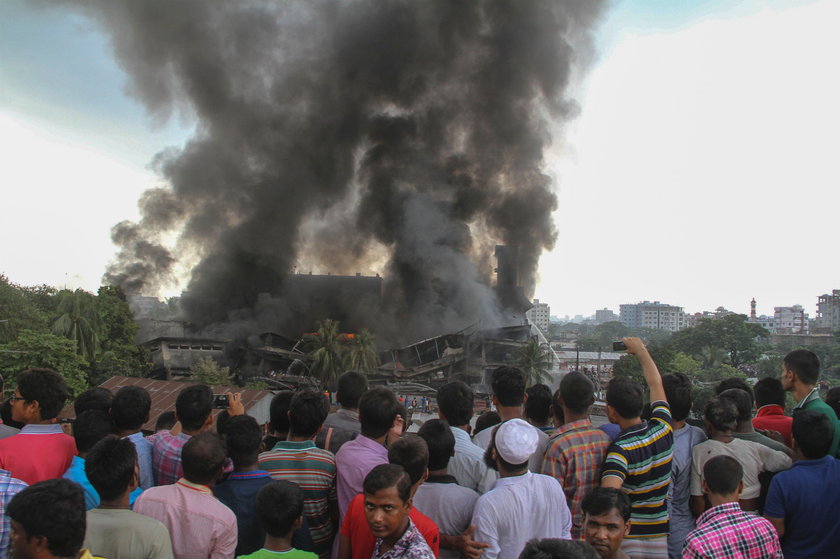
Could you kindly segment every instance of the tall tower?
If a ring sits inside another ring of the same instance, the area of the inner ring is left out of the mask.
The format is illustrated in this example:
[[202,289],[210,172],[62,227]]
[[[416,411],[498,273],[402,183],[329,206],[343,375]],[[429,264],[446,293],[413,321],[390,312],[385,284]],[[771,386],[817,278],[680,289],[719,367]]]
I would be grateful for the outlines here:
[[756,320],[756,301],[754,298],[751,301],[750,306],[751,310],[750,313],[750,322],[755,322]]

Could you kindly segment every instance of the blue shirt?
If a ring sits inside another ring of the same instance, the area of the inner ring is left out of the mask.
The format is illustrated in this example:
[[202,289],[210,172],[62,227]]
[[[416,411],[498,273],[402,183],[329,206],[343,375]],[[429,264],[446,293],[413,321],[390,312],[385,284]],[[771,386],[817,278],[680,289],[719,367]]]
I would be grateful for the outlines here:
[[826,456],[816,460],[803,460],[795,462],[789,470],[777,473],[771,483],[765,505],[764,513],[766,517],[785,519],[785,531],[782,543],[783,552],[786,559],[808,558],[815,559],[838,557],[838,543],[840,539],[840,524],[837,520],[837,513],[840,509],[840,462],[832,457]]
[[154,486],[154,477],[152,456],[153,446],[143,435],[142,432],[137,432],[126,437],[134,444],[137,455],[140,473],[140,483],[139,487],[144,490]]
[[0,558],[5,558],[9,556],[10,531],[11,530],[10,519],[6,513],[6,511],[11,500],[16,494],[28,486],[28,484],[18,479],[12,477],[9,471],[0,469]]
[[[90,510],[96,508],[100,505],[100,498],[97,492],[88,479],[85,470],[85,459],[78,456],[74,456],[70,466],[62,477],[78,483],[82,488],[84,493],[86,510]],[[130,494],[129,500],[131,506],[134,502],[143,490],[138,487]]]

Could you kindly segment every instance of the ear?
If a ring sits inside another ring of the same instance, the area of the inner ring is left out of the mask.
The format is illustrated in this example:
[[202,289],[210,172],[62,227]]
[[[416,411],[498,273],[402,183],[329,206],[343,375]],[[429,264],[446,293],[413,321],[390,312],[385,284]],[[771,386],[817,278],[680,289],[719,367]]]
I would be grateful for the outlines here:
[[701,479],[701,483],[703,492],[704,494],[708,495],[711,493],[705,479]]
[[498,407],[499,403],[498,397],[494,394],[491,399],[492,402],[494,406]]
[[426,467],[420,481],[419,485],[423,483],[428,479],[429,475],[429,471],[428,467]]
[[624,534],[625,536],[629,535],[631,530],[631,521],[629,520],[625,523]]
[[742,493],[744,488],[744,485],[743,478],[739,483],[737,490],[737,494],[739,498]]
[[214,418],[212,413],[207,416],[200,430],[205,430],[211,428],[212,428],[214,422]]

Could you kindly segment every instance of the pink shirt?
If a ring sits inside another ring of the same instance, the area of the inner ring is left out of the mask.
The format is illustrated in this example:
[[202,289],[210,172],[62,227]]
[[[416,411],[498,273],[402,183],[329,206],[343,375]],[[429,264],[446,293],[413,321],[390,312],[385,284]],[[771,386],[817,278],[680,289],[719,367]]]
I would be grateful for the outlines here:
[[340,516],[342,519],[355,495],[362,493],[364,480],[367,475],[375,466],[388,463],[388,452],[385,446],[361,434],[355,439],[342,445],[335,457],[337,471],[336,482]]
[[132,511],[157,519],[167,527],[171,536],[174,559],[228,559],[234,557],[238,537],[236,517],[230,509],[215,498],[209,487],[192,483],[181,477],[175,484],[150,488],[143,492],[137,499]]
[[31,424],[23,427],[19,434],[0,440],[0,469],[8,470],[12,476],[31,485],[47,479],[60,478],[69,467],[76,453],[75,440],[63,432],[60,425],[56,424],[41,425]]

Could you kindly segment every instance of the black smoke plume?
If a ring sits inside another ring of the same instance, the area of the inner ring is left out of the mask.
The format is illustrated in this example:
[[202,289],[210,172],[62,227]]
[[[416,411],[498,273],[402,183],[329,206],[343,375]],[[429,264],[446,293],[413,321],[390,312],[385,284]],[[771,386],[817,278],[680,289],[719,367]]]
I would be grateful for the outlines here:
[[349,301],[335,312],[396,339],[410,340],[480,321],[489,325],[498,321],[498,302],[491,285],[494,244],[506,244],[518,250],[518,276],[527,293],[533,290],[540,253],[553,247],[556,235],[551,215],[557,206],[550,179],[544,172],[544,155],[553,131],[575,112],[567,93],[572,71],[585,65],[590,55],[591,31],[602,11],[603,2],[588,0],[349,0],[263,1],[151,0],[124,2],[78,0],[78,4],[108,32],[117,60],[129,76],[129,90],[160,120],[179,114],[197,122],[194,135],[183,148],[163,151],[153,163],[166,184],[143,195],[141,222],[117,224],[112,235],[120,250],[104,279],[133,292],[152,293],[171,282],[180,262],[192,271],[182,302],[189,319],[198,329],[233,323],[246,328],[273,330],[311,328],[311,320],[284,294],[289,272],[296,270],[345,274],[382,272],[385,283],[382,310],[370,309],[365,301]]

